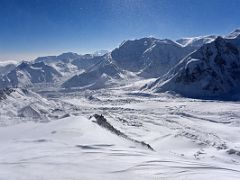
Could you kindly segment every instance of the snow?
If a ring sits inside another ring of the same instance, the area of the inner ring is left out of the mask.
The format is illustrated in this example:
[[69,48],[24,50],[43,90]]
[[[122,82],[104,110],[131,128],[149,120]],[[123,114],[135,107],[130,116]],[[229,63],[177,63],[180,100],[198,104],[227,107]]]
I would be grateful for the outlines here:
[[[239,161],[239,156],[226,153],[229,149],[240,150],[240,138],[236,135],[240,133],[239,108],[239,102],[204,101],[177,97],[166,94],[153,94],[149,96],[137,96],[133,94],[128,95],[129,91],[124,88],[118,89],[104,89],[96,91],[82,92],[77,92],[61,95],[61,100],[56,97],[55,101],[65,103],[65,107],[72,106],[68,110],[72,116],[45,123],[34,121],[27,121],[15,125],[0,127],[0,175],[0,179],[98,179],[163,179],[204,179],[208,178],[221,179],[238,179],[240,174]],[[102,113],[109,122],[117,129],[134,139],[148,143],[153,147],[154,151],[149,150],[140,145],[116,135],[95,123],[93,119],[88,117],[95,113]],[[95,98],[88,98],[90,94]]]

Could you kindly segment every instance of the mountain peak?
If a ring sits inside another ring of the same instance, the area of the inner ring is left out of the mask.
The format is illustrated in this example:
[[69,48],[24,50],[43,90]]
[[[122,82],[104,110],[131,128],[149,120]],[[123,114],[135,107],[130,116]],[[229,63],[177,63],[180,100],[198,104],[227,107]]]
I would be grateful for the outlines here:
[[144,37],[144,38],[129,40],[125,40],[120,44],[119,48],[126,46],[127,46],[131,45],[130,46],[134,44],[134,45],[138,44],[139,45],[149,46],[150,45],[154,42],[158,40],[158,39],[151,37]]
[[100,50],[96,51],[92,54],[95,56],[102,56],[108,53],[110,51],[106,50]]
[[67,53],[63,53],[56,57],[59,59],[75,59],[80,57],[80,55],[76,53],[70,52],[65,52]]
[[237,29],[233,31],[229,34],[226,36],[224,37],[228,39],[233,39],[237,38],[240,34],[240,28],[237,28]]
[[215,39],[215,42],[224,42],[225,40],[223,37],[219,36]]

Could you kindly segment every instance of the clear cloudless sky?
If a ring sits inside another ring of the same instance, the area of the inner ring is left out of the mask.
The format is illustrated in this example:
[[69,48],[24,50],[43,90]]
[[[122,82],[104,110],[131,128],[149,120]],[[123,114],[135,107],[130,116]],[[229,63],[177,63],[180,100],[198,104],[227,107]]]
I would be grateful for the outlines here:
[[94,52],[95,50],[104,49],[110,50],[118,46],[123,40],[130,39],[153,36],[157,38],[166,38],[177,39],[183,37],[196,36],[210,34],[214,34],[221,35],[226,34],[240,27],[240,0],[0,0],[0,61],[7,60],[23,60],[32,59],[38,56],[52,55],[70,51],[84,54],[85,53]]

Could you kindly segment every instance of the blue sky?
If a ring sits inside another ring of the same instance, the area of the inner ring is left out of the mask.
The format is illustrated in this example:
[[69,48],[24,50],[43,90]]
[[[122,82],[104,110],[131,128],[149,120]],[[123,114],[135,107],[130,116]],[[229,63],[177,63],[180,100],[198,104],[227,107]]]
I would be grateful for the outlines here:
[[119,45],[123,40],[130,39],[153,36],[159,38],[166,38],[177,39],[181,37],[196,36],[208,34],[215,34],[220,35],[228,33],[235,29],[240,27],[240,0],[0,0],[0,60],[15,60],[32,59],[38,56],[51,55],[71,51],[84,54],[100,49],[106,49],[110,50]]

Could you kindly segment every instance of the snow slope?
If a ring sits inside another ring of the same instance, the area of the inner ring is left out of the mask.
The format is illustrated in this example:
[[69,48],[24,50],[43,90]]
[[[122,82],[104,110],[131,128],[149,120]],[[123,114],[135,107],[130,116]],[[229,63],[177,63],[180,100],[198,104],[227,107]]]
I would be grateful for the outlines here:
[[[80,179],[151,179],[187,179],[191,180],[214,179],[230,180],[239,179],[240,173],[239,162],[239,156],[232,152],[238,152],[240,139],[235,135],[239,133],[239,102],[204,101],[191,99],[179,98],[166,94],[145,94],[140,95],[123,88],[124,89],[103,90],[63,94],[59,96],[65,104],[71,106],[72,116],[47,123],[28,122],[6,127],[0,127],[0,179]],[[131,138],[150,144],[154,151],[148,149],[143,146],[128,139],[123,138],[98,125],[93,118],[87,118],[95,113],[102,113],[111,125]]]

